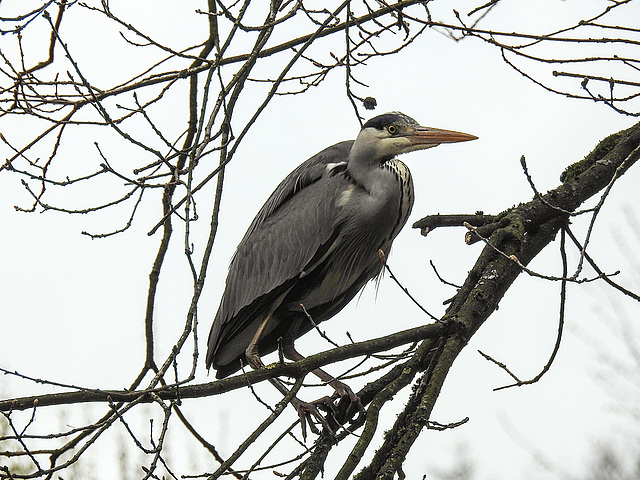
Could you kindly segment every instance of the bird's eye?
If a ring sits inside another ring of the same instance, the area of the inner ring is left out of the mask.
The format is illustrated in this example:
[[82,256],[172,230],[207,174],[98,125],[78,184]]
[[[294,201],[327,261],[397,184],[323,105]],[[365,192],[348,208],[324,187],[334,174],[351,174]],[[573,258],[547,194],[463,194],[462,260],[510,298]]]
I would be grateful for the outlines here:
[[392,135],[396,134],[398,130],[396,126],[394,125],[390,125],[387,127],[387,131]]

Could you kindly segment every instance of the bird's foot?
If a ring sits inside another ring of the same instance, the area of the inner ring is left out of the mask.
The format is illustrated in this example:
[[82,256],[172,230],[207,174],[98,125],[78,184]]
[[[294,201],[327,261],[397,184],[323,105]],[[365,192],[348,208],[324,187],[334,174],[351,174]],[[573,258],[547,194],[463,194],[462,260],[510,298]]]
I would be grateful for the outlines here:
[[353,392],[349,386],[335,379],[331,384],[335,391],[331,400],[337,400],[337,406],[333,401],[334,409],[331,413],[335,421],[338,425],[342,425],[347,422],[354,423],[367,413],[360,398]]
[[333,438],[341,426],[348,422],[353,424],[365,415],[366,411],[359,397],[353,392],[349,386],[337,380],[330,382],[335,391],[331,397],[326,396],[311,402],[304,402],[296,398],[292,402],[298,413],[300,420],[303,438],[306,441],[307,425],[314,434],[320,434],[318,427],[320,424]]
[[[320,434],[320,431],[316,425],[316,423],[322,426],[330,435],[335,436],[336,427],[330,423],[334,423],[338,426],[333,417],[334,414],[337,410],[331,397],[324,397],[312,402],[304,402],[296,398],[293,399],[292,403],[298,414],[301,426],[303,440],[306,441],[307,429],[307,425],[314,434]],[[321,411],[327,412],[326,417]]]

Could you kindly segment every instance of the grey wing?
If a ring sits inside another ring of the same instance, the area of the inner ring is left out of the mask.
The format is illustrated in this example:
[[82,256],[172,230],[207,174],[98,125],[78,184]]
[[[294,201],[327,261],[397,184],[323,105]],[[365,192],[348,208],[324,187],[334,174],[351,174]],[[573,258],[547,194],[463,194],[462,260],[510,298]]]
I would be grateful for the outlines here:
[[320,179],[325,172],[328,166],[347,161],[348,157],[353,141],[344,141],[327,148],[312,157],[300,165],[283,180],[274,191],[257,214],[247,231],[241,243],[245,241],[247,237],[289,199],[304,188]]
[[328,175],[328,167],[335,163],[346,162],[352,141],[340,143],[326,149],[302,164],[282,181],[258,213],[241,242],[232,260],[223,297],[209,336],[207,359],[207,367],[213,363],[214,356],[221,343],[226,342],[249,325],[265,306],[269,305],[298,279],[305,268],[330,247],[337,234],[339,213],[335,203],[335,196],[347,184],[343,177]]

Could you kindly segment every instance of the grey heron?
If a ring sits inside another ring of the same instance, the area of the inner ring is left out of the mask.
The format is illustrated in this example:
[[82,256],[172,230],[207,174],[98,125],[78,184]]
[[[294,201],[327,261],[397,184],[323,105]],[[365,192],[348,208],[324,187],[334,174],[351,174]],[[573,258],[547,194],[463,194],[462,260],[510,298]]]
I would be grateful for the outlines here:
[[[408,167],[395,157],[400,154],[433,147],[440,144],[474,140],[476,136],[458,132],[420,126],[415,120],[398,111],[374,117],[365,123],[355,140],[338,143],[325,149],[304,162],[283,180],[259,211],[239,245],[230,265],[224,293],[209,335],[206,366],[215,368],[217,378],[224,378],[240,369],[245,361],[255,369],[264,366],[260,357],[280,348],[290,361],[304,358],[293,346],[294,340],[337,313],[372,279],[378,276],[384,268],[378,250],[388,255],[393,241],[406,222],[414,201],[413,183]],[[335,389],[337,394],[363,409],[359,400],[347,386],[319,368],[313,373]],[[306,420],[313,430],[311,415],[327,426],[315,403],[306,403],[295,398],[292,403],[299,413],[304,433]],[[270,380],[285,395],[288,388],[277,379]]]

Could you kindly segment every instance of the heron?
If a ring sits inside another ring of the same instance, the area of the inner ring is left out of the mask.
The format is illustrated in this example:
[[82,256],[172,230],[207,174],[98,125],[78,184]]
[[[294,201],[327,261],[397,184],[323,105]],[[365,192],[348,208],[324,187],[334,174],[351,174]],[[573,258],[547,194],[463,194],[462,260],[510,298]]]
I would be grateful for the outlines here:
[[[466,133],[420,126],[414,119],[400,112],[389,112],[375,117],[365,122],[355,140],[340,142],[321,151],[300,165],[281,182],[257,214],[240,243],[231,261],[223,295],[209,334],[206,367],[216,369],[216,378],[224,378],[238,371],[246,364],[257,370],[264,366],[261,357],[279,349],[287,359],[294,361],[305,358],[294,348],[294,340],[341,311],[367,283],[380,275],[384,267],[379,251],[388,256],[393,241],[407,221],[414,202],[414,190],[410,170],[396,155],[434,147],[440,144],[473,140],[478,137]],[[294,397],[291,403],[297,409],[305,437],[305,422],[316,433],[312,420],[329,426],[317,407],[326,407],[326,398],[309,404]],[[349,387],[321,369],[312,372],[336,391],[334,399],[343,398],[363,412],[362,403]],[[285,395],[290,391],[278,378],[269,381]]]

